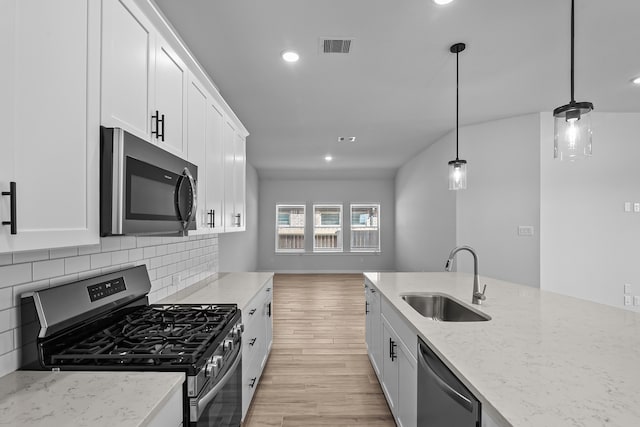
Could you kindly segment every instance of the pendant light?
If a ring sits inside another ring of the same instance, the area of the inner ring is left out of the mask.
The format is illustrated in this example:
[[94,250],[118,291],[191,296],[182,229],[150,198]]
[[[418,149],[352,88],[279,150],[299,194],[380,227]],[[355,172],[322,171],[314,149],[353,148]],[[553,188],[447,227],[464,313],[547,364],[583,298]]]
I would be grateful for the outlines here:
[[450,47],[450,52],[456,54],[456,159],[448,162],[449,168],[449,190],[455,190],[466,189],[467,185],[467,163],[465,160],[459,159],[458,150],[458,136],[459,132],[458,128],[459,104],[459,85],[458,54],[463,51],[467,46],[463,43],[456,43]]
[[574,96],[574,0],[571,0],[571,68],[570,72],[571,98],[570,103],[556,108],[553,112],[554,118],[554,158],[572,161],[591,156],[592,152],[592,142],[591,113],[594,108],[592,102],[576,102]]

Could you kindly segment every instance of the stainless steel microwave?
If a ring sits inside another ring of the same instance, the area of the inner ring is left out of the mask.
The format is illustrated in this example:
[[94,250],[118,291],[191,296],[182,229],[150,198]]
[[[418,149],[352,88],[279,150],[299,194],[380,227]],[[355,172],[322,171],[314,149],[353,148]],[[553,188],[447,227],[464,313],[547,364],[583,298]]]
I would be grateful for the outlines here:
[[119,128],[111,128],[101,127],[100,214],[100,222],[101,236],[122,235],[185,235],[188,230],[194,230],[196,226],[194,221],[197,207],[197,166],[170,153]]

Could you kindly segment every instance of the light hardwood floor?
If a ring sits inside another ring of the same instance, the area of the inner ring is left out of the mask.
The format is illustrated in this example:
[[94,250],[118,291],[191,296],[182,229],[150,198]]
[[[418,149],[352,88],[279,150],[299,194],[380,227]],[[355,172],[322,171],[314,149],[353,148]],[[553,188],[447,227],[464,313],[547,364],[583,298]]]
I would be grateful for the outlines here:
[[396,426],[366,353],[363,276],[359,274],[345,275],[328,275],[276,275],[274,279],[273,310],[274,335],[272,351],[245,421],[244,427],[278,426],[282,427],[335,426],[365,426],[369,427]]

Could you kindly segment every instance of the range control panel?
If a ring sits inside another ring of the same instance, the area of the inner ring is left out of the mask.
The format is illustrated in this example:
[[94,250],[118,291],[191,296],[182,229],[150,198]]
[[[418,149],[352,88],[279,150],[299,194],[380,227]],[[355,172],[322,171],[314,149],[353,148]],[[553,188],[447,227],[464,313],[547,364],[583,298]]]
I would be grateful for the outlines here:
[[91,302],[93,302],[113,295],[126,290],[125,282],[123,277],[119,277],[111,280],[96,284],[91,285],[87,287],[87,288]]

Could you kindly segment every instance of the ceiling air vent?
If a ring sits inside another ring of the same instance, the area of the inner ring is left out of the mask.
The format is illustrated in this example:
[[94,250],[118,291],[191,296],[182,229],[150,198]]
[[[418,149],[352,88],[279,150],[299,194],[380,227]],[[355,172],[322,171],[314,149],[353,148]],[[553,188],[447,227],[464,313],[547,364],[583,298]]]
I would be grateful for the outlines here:
[[325,38],[321,39],[322,49],[323,53],[342,53],[349,54],[350,50],[352,39],[331,39]]

